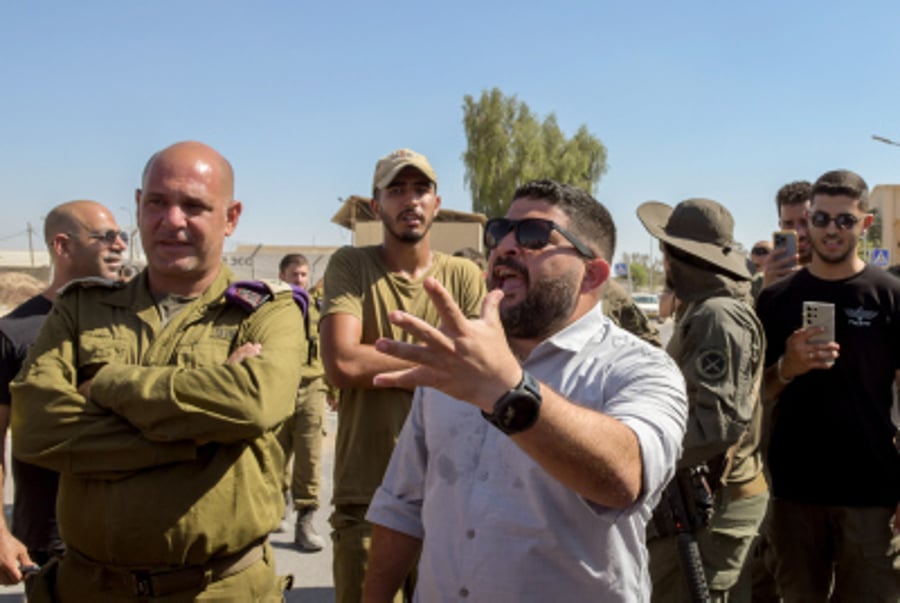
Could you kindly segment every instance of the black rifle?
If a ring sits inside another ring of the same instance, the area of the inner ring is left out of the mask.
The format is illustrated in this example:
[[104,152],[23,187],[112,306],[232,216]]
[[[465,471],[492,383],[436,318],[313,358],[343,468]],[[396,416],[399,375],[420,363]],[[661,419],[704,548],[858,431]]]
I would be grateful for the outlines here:
[[707,478],[709,471],[707,465],[703,464],[698,466],[677,471],[675,476],[663,492],[660,502],[653,515],[653,526],[658,537],[676,535],[680,560],[692,601],[699,603],[709,603],[710,597],[699,549],[694,533],[695,529],[708,526],[712,511],[713,501]]

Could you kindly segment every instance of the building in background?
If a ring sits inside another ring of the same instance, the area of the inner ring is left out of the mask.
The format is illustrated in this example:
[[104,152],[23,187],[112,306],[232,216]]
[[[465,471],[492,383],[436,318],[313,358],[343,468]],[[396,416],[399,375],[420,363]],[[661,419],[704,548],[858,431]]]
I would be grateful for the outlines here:
[[900,263],[900,185],[876,185],[870,193],[870,207],[877,208],[881,217],[882,229],[881,238],[882,246],[890,251],[889,264],[894,265]]
[[[483,227],[487,219],[484,214],[463,212],[441,208],[432,226],[430,243],[432,249],[450,254],[459,249],[469,247],[483,252]],[[354,195],[346,199],[340,209],[332,218],[332,222],[353,231],[353,246],[377,245],[383,241],[383,231],[380,221],[371,208],[371,198]]]

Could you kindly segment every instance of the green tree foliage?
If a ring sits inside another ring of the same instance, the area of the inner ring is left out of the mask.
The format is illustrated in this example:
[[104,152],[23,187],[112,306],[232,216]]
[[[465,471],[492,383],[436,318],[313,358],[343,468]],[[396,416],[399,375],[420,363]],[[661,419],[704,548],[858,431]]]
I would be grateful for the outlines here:
[[630,263],[629,268],[633,285],[637,288],[642,288],[647,286],[649,281],[649,270],[644,264],[634,263]]
[[462,157],[465,165],[465,181],[471,192],[473,211],[484,213],[490,217],[504,215],[517,187],[533,179],[550,178],[580,187],[593,194],[601,177],[606,171],[607,152],[605,146],[582,125],[572,137],[567,139],[552,113],[540,122],[526,104],[517,100],[516,96],[506,97],[498,88],[489,91],[483,91],[478,101],[468,94],[464,98],[464,125],[468,146]]
[[629,266],[632,282],[634,288],[646,288],[652,291],[656,291],[662,288],[665,282],[663,265],[661,256],[657,254],[652,257],[648,254],[636,253],[624,253],[622,260]]

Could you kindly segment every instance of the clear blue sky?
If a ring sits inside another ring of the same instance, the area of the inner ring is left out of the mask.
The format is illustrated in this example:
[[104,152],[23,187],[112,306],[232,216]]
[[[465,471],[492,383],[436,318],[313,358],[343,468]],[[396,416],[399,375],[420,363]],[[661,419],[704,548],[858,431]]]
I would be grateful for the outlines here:
[[95,198],[112,208],[123,227],[131,222],[133,195],[143,164],[151,153],[177,140],[197,139],[215,146],[233,162],[245,210],[233,242],[334,245],[349,243],[349,234],[329,222],[341,197],[369,193],[375,159],[396,148],[408,146],[428,155],[437,170],[445,208],[470,210],[461,157],[466,143],[461,121],[463,96],[495,87],[526,102],[541,117],[553,111],[567,135],[584,123],[608,148],[610,166],[595,195],[611,209],[619,229],[619,251],[647,252],[652,244],[635,216],[636,205],[651,198],[672,204],[691,196],[707,196],[723,202],[737,218],[737,238],[746,246],[769,236],[775,224],[774,193],[783,183],[841,167],[856,170],[872,185],[900,183],[900,149],[871,140],[872,133],[900,140],[900,2],[881,2],[566,2],[391,2],[65,1],[0,2],[0,195],[3,211],[0,248],[25,249],[25,223],[41,228],[41,218],[56,203],[75,198]]

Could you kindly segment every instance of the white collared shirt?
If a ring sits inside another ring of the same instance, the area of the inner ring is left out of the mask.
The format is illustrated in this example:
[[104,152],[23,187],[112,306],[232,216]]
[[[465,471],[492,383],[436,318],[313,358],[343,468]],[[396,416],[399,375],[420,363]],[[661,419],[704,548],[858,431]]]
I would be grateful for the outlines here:
[[637,339],[608,320],[598,307],[536,347],[522,366],[568,399],[621,420],[637,434],[641,449],[643,485],[641,499],[623,511],[593,504],[558,482],[504,434],[486,422],[477,407],[428,388],[419,388],[383,481],[371,505],[366,519],[423,540],[416,595],[416,601],[466,600],[475,601],[649,601],[650,590],[644,529],[662,489],[674,473],[684,434],[687,408],[683,377],[667,354]]

